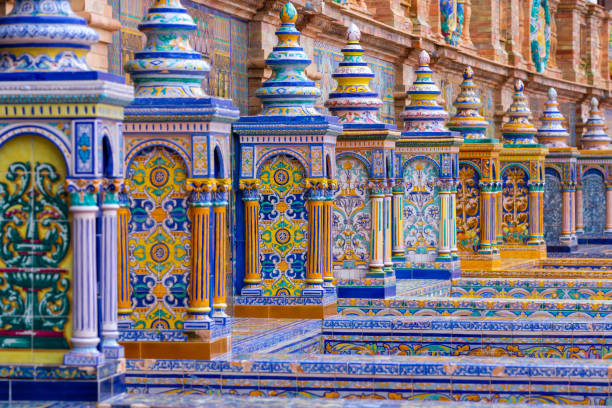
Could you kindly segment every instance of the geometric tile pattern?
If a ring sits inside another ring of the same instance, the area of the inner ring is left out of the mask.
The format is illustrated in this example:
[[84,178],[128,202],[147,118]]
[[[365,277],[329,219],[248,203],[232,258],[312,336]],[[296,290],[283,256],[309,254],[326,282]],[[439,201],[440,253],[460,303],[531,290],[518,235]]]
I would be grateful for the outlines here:
[[188,206],[188,197],[185,187],[187,172],[186,165],[178,153],[160,146],[143,149],[134,157],[128,168],[128,177],[130,181],[129,195],[131,216],[129,220],[129,259],[132,278],[132,304],[135,318],[134,329],[181,329],[188,304],[188,289],[190,272],[191,242],[191,224],[187,214]]

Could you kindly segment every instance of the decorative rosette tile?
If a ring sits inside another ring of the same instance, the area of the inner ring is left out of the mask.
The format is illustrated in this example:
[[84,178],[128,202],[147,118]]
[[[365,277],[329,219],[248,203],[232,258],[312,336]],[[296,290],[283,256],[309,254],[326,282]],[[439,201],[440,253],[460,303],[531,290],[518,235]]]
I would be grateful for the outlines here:
[[410,88],[407,93],[410,97],[411,101],[410,105],[406,107],[402,115],[405,124],[405,128],[401,135],[410,137],[431,136],[443,136],[450,135],[450,131],[445,127],[444,122],[448,117],[448,113],[437,103],[436,99],[441,92],[432,79],[433,72],[429,67],[430,57],[426,51],[422,51],[419,57],[419,66],[416,71],[416,79]]
[[260,98],[263,104],[263,110],[262,115],[296,116],[321,115],[314,106],[321,93],[314,83],[306,77],[305,68],[312,62],[299,44],[300,33],[296,28],[297,12],[294,6],[289,2],[282,7],[280,14],[282,25],[276,33],[278,39],[278,43],[268,57],[266,62],[273,72],[272,77],[265,82],[256,92],[256,96]]
[[331,113],[339,117],[339,121],[345,128],[361,128],[366,127],[371,128],[377,125],[384,125],[376,116],[382,102],[377,93],[371,90],[369,84],[374,75],[368,64],[363,60],[364,51],[360,44],[361,32],[355,24],[350,24],[346,34],[347,44],[342,50],[344,57],[332,76],[337,82],[337,88],[329,94],[329,99],[324,103]]
[[597,99],[594,96],[591,100],[591,108],[589,117],[586,123],[586,129],[581,139],[582,149],[587,150],[594,150],[609,149],[611,139],[605,132],[605,123],[601,116],[601,112],[598,107],[599,103]]
[[481,116],[480,111],[482,104],[480,99],[476,92],[476,86],[473,81],[474,74],[471,67],[467,66],[464,71],[463,78],[464,79],[461,85],[461,90],[454,103],[456,109],[456,113],[446,125],[450,130],[461,132],[464,138],[468,141],[472,140],[477,141],[486,137],[486,133],[489,123]]
[[8,16],[0,18],[0,72],[63,72],[86,71],[91,70],[86,61],[86,57],[91,45],[97,43],[98,35],[95,30],[87,26],[86,20],[74,14],[70,4],[70,0],[15,0],[14,8]]
[[529,119],[531,112],[526,102],[526,97],[523,92],[524,90],[524,84],[520,79],[516,79],[514,85],[515,92],[513,96],[513,101],[506,113],[509,118],[508,122],[502,124],[502,134],[504,138],[504,143],[509,144],[535,144],[534,135],[538,132]]
[[538,130],[538,141],[548,147],[568,147],[567,143],[567,139],[569,135],[567,131],[563,126],[562,123],[565,119],[561,112],[559,110],[559,104],[557,101],[557,93],[554,88],[550,88],[548,92],[548,100],[545,104],[545,108],[541,118],[542,125]]
[[136,87],[135,96],[139,98],[189,98],[206,96],[201,84],[206,75],[210,71],[210,67],[202,58],[200,53],[193,50],[189,42],[189,35],[198,28],[192,18],[181,4],[180,0],[156,0],[138,27],[147,37],[145,50],[135,53],[135,58],[125,65],[126,71],[130,73]]

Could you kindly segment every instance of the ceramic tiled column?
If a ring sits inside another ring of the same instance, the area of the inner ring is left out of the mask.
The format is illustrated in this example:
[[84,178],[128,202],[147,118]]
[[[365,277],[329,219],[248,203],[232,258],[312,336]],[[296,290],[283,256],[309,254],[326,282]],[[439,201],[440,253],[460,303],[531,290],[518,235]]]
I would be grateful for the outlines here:
[[321,296],[323,293],[323,280],[324,246],[325,242],[323,225],[325,221],[324,207],[326,201],[327,180],[307,179],[306,186],[309,190],[307,199],[308,219],[308,255],[306,275],[306,280],[307,285],[302,292],[302,296]]
[[101,210],[102,210],[101,268],[100,284],[102,315],[102,351],[106,358],[123,358],[123,348],[116,342],[119,335],[118,328],[118,265],[117,261],[118,237],[118,221],[117,212],[120,207],[119,196],[122,180],[116,179],[112,180],[104,180],[103,185]]
[[242,179],[240,184],[240,188],[243,193],[243,199],[245,214],[245,268],[244,285],[241,292],[242,296],[261,296],[263,292],[261,285],[262,281],[261,277],[259,247],[258,228],[259,206],[258,180],[246,180]]
[[392,275],[394,266],[392,256],[392,233],[393,227],[392,222],[393,200],[392,189],[393,183],[389,180],[385,189],[384,204],[384,270],[386,275],[388,276]]
[[405,262],[404,232],[403,223],[403,205],[405,190],[402,180],[396,180],[392,190],[392,197],[393,209],[392,214],[393,224],[392,229],[393,229],[392,252],[394,261]]
[[227,211],[229,190],[231,186],[231,179],[216,179],[216,190],[213,205],[214,254],[213,258],[214,268],[214,280],[213,317],[217,324],[226,324],[228,315],[224,312],[227,306],[226,291],[226,261],[227,225]]
[[334,293],[337,292],[333,283],[334,277],[333,278],[332,235],[333,211],[334,190],[336,189],[337,184],[336,180],[329,179],[325,197],[324,206],[324,266],[323,273],[324,289],[326,293]]
[[76,179],[68,179],[67,184],[67,190],[70,196],[70,212],[72,216],[73,274],[73,310],[72,323],[73,327],[71,340],[72,348],[64,357],[64,364],[73,366],[90,365],[100,365],[104,360],[104,355],[98,351],[97,347],[99,342],[98,329],[97,282],[96,251],[96,218],[98,211],[97,198],[100,180]]
[[184,330],[209,330],[211,321],[209,314],[211,310],[210,303],[210,271],[211,267],[210,250],[210,223],[212,199],[216,183],[211,179],[195,180],[191,179],[187,188],[192,193],[190,207],[191,217],[192,249],[191,272],[189,288],[190,292],[188,311],[188,318],[184,323]]
[[118,247],[117,255],[118,271],[118,325],[119,329],[130,329],[134,326],[131,317],[132,313],[131,294],[131,289],[129,269],[128,225],[130,215],[129,204],[124,186],[120,194],[119,204],[120,206],[117,211],[118,235],[117,247]]
[[370,250],[370,260],[368,276],[373,277],[379,277],[384,276],[384,214],[385,182],[372,180],[369,185],[370,192],[371,212],[371,227]]

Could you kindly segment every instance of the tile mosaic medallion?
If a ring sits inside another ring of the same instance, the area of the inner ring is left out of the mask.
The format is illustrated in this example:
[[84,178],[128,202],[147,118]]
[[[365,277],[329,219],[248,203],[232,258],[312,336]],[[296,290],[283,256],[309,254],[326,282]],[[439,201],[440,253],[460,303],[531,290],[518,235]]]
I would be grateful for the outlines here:
[[546,168],[546,174],[544,196],[544,212],[543,216],[544,222],[544,233],[545,239],[548,244],[558,242],[562,231],[562,212],[558,209],[562,208],[561,182],[557,172]]
[[437,254],[438,235],[440,211],[440,202],[436,185],[438,173],[438,166],[432,161],[420,158],[408,162],[404,169],[403,177],[405,189],[403,212],[405,247],[410,259],[416,262],[430,262],[434,260]]
[[260,193],[259,231],[261,268],[264,287],[264,296],[300,296],[304,284],[307,250],[308,216],[306,206],[304,168],[296,159],[285,155],[278,155],[271,158],[261,166],[259,177],[261,181]]
[[601,173],[592,171],[587,171],[583,178],[583,214],[584,230],[585,234],[594,234],[599,235],[603,234],[605,225],[605,206],[601,205],[601,197],[605,197],[605,185]]
[[188,173],[184,162],[177,152],[159,146],[144,149],[136,155],[130,164],[127,172],[130,183],[129,197],[131,216],[129,222],[129,258],[131,274],[133,316],[135,316],[134,329],[181,329],[188,304],[188,291],[190,268],[191,244],[190,221],[188,215],[188,194],[185,189],[185,184]]
[[502,193],[502,226],[504,243],[511,244],[526,244],[529,233],[528,205],[529,201],[528,184],[528,174],[522,167],[516,166],[510,166],[502,171],[503,188]]
[[477,252],[479,243],[480,231],[480,175],[474,166],[461,163],[459,170],[459,180],[457,188],[457,239],[458,247],[461,251],[470,252]]
[[[0,253],[0,348],[31,349],[68,349],[71,285],[72,257],[68,197],[64,187],[66,171],[64,159],[52,142],[37,136],[20,136],[4,144],[0,153]],[[83,150],[83,154],[91,154],[90,150]]]
[[334,270],[362,270],[367,271],[369,267],[369,248],[371,229],[371,205],[368,194],[368,170],[361,161],[353,157],[344,157],[337,160],[338,192],[334,200],[332,232],[332,242],[333,246],[332,253],[334,265]]

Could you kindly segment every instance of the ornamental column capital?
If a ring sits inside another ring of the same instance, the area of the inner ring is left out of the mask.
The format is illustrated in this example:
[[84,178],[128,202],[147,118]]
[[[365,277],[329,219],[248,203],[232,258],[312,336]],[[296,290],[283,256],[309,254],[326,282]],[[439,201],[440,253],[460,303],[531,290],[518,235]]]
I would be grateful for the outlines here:
[[259,191],[260,179],[240,179],[239,184],[239,188],[243,193],[243,201],[259,201]]
[[66,181],[66,189],[70,198],[70,206],[98,206],[97,198],[97,194],[100,190],[101,180],[97,179],[84,179],[68,178]]
[[205,178],[203,179],[187,179],[186,188],[185,186],[186,191],[191,193],[191,206],[207,206],[211,204],[213,194],[216,190],[216,184],[214,179],[209,179]]

